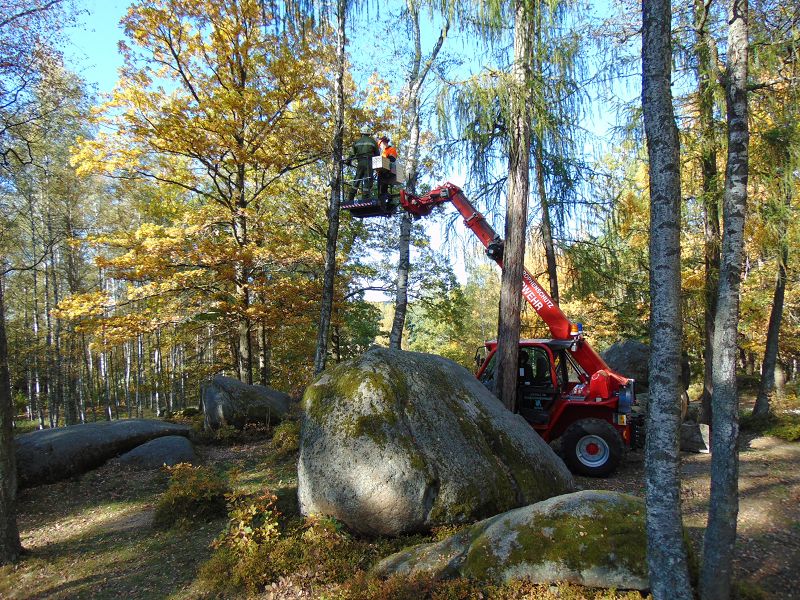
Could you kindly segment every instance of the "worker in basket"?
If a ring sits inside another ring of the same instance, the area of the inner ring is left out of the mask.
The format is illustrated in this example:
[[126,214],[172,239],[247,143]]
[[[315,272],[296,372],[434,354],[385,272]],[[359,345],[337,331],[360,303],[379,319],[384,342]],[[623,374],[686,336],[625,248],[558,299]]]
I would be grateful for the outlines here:
[[348,204],[352,203],[359,188],[365,201],[369,199],[373,183],[372,174],[372,157],[379,156],[380,152],[378,145],[369,130],[365,129],[361,131],[361,136],[352,144],[352,155],[346,159],[347,164],[351,164],[354,159],[356,162],[356,169],[355,178],[348,194]]
[[389,202],[389,185],[394,178],[393,176],[396,172],[397,150],[391,145],[390,140],[386,135],[379,138],[378,144],[380,156],[389,160],[391,172],[380,172],[378,175],[378,192],[379,198],[385,202]]

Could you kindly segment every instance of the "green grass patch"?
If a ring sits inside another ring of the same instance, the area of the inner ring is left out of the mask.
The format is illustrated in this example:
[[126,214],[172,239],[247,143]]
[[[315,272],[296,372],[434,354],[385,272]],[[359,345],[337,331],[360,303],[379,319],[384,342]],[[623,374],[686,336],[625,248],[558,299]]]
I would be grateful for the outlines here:
[[742,415],[740,419],[740,425],[742,430],[761,434],[762,435],[775,437],[787,441],[794,442],[800,440],[800,414],[788,413],[771,413],[765,416],[753,416],[752,413]]
[[770,596],[765,590],[755,583],[745,580],[734,580],[733,585],[732,596],[733,600],[767,600]]

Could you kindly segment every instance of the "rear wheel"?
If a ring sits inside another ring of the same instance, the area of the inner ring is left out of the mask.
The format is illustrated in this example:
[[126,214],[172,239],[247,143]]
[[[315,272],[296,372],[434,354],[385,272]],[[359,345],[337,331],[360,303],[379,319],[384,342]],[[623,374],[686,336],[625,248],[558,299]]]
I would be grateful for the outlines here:
[[617,430],[609,423],[600,419],[589,418],[577,421],[570,425],[561,437],[561,448],[564,459],[567,465],[573,473],[596,477],[606,477],[615,471],[619,465],[624,452],[623,442]]

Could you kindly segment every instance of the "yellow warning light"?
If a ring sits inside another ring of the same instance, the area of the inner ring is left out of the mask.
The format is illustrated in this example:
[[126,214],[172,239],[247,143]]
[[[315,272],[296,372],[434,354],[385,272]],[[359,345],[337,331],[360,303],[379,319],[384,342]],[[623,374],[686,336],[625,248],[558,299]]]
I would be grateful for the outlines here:
[[570,335],[575,336],[577,336],[579,332],[578,326],[575,322],[570,325]]

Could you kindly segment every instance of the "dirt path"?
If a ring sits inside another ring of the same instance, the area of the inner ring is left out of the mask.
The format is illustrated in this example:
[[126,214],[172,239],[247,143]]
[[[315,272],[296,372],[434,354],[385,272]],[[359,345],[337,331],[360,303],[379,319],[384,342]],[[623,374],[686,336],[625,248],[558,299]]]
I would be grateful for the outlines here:
[[[735,561],[736,577],[757,585],[776,600],[800,599],[800,585],[797,580],[800,573],[800,444],[767,437],[752,436],[742,436],[740,444],[740,507],[738,521],[737,555]],[[710,487],[711,455],[682,453],[682,504],[685,522],[696,550],[700,551],[707,516]],[[581,487],[608,489],[644,496],[644,460],[642,451],[628,453],[625,464],[613,478],[602,480],[578,478]]]

